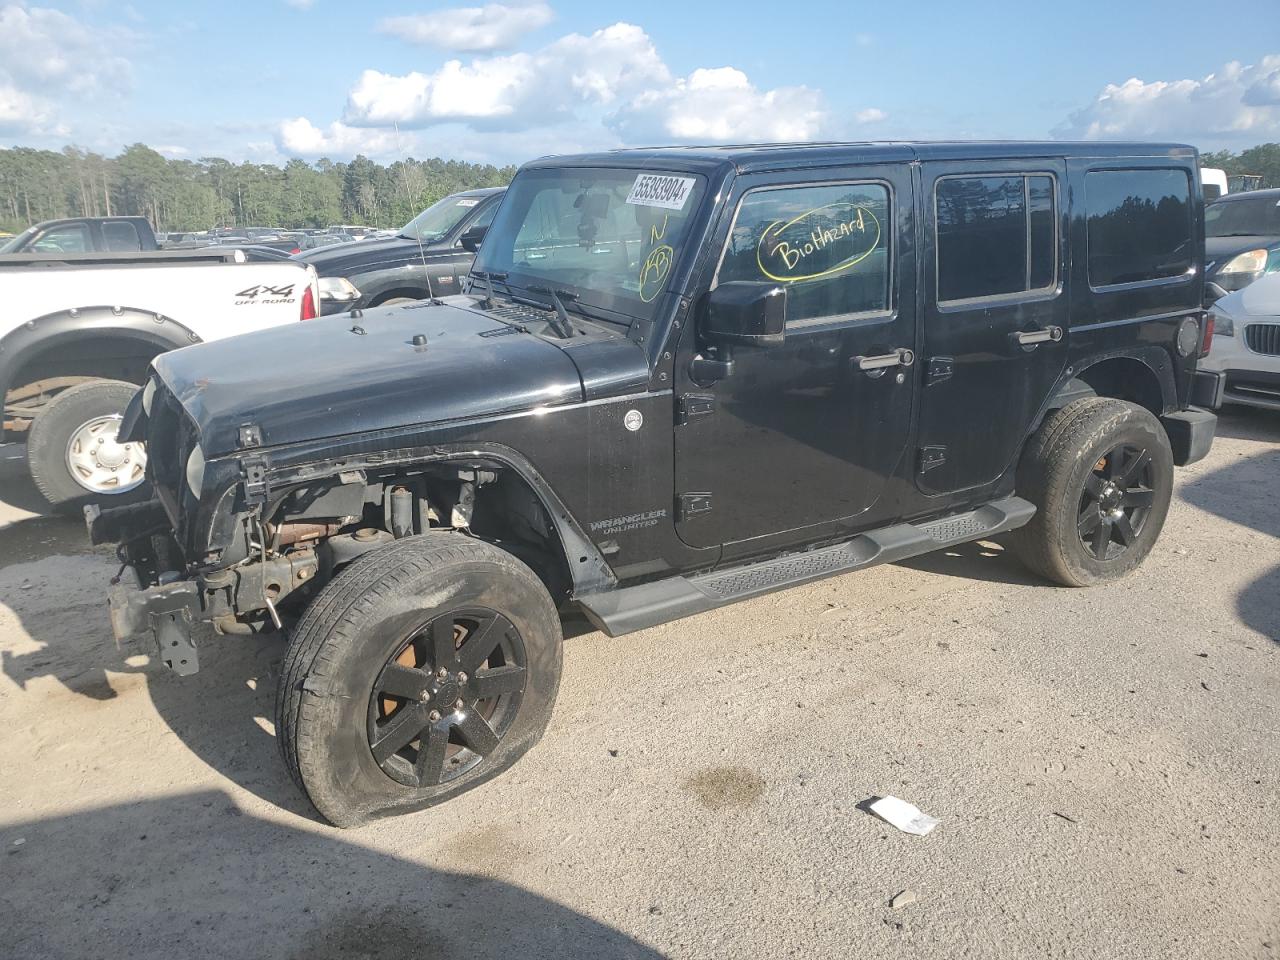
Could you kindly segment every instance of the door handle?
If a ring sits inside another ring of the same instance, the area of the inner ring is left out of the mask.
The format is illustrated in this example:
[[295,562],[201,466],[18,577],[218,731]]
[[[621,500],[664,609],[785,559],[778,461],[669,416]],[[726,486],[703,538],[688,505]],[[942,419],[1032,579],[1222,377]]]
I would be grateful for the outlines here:
[[1063,337],[1063,329],[1058,326],[1050,326],[1031,331],[1019,331],[1014,334],[1014,338],[1019,345],[1034,345],[1046,342],[1060,342]]
[[856,364],[859,370],[870,372],[898,366],[909,367],[914,363],[915,357],[913,350],[905,348],[900,348],[890,353],[873,356],[856,356],[851,358],[851,362]]

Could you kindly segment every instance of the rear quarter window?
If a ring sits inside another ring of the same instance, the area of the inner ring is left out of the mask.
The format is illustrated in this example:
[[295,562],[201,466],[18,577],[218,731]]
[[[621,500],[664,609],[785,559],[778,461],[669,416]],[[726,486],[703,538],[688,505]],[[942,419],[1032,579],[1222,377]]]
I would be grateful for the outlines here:
[[1181,169],[1093,170],[1085,175],[1085,204],[1087,217],[1089,282],[1093,288],[1166,280],[1189,274],[1195,264],[1192,233],[1191,182],[1187,171]]

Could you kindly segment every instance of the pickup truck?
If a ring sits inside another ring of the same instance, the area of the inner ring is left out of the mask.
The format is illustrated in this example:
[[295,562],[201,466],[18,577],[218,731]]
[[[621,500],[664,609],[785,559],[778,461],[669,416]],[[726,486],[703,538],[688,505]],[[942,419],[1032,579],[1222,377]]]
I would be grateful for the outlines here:
[[0,255],[0,299],[6,306],[0,318],[0,397],[4,397],[0,442],[26,439],[28,465],[36,487],[53,506],[71,504],[91,495],[96,499],[139,496],[144,492],[146,456],[141,444],[117,443],[116,430],[125,407],[143,382],[148,365],[157,355],[180,347],[316,317],[319,299],[315,269],[296,261],[246,262],[242,252],[222,249],[174,252],[78,254],[54,258],[35,254]]
[[33,253],[61,254],[65,253],[114,252],[120,253],[154,251],[159,247],[153,227],[144,217],[87,217],[52,220],[38,223],[0,245],[0,254]]

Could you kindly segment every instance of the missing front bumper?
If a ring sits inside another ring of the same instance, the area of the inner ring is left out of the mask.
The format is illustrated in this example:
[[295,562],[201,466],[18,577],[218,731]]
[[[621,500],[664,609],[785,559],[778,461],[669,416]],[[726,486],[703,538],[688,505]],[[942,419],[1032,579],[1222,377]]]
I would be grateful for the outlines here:
[[126,641],[148,635],[155,644],[159,661],[180,676],[194,674],[200,668],[192,629],[200,611],[197,583],[190,581],[182,581],[145,588],[139,587],[136,573],[132,567],[125,567],[110,592],[109,601],[112,626],[117,641]]

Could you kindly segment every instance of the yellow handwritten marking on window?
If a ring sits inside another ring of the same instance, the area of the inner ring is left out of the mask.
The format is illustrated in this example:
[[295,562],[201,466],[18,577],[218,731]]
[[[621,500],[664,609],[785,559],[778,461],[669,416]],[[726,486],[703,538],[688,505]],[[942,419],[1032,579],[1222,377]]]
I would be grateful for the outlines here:
[[664,215],[662,221],[660,230],[656,223],[651,226],[650,243],[655,244],[660,240],[664,238],[667,228],[669,215]]
[[666,244],[653,249],[642,264],[640,272],[640,296],[643,302],[651,302],[660,292],[673,263],[674,249]]
[[[782,282],[799,282],[829,277],[849,269],[868,257],[878,246],[881,235],[880,221],[868,207],[846,202],[837,202],[810,210],[789,221],[775,221],[764,230],[757,246],[757,264],[762,274],[772,280]],[[835,264],[820,268],[832,255],[844,254]]]

